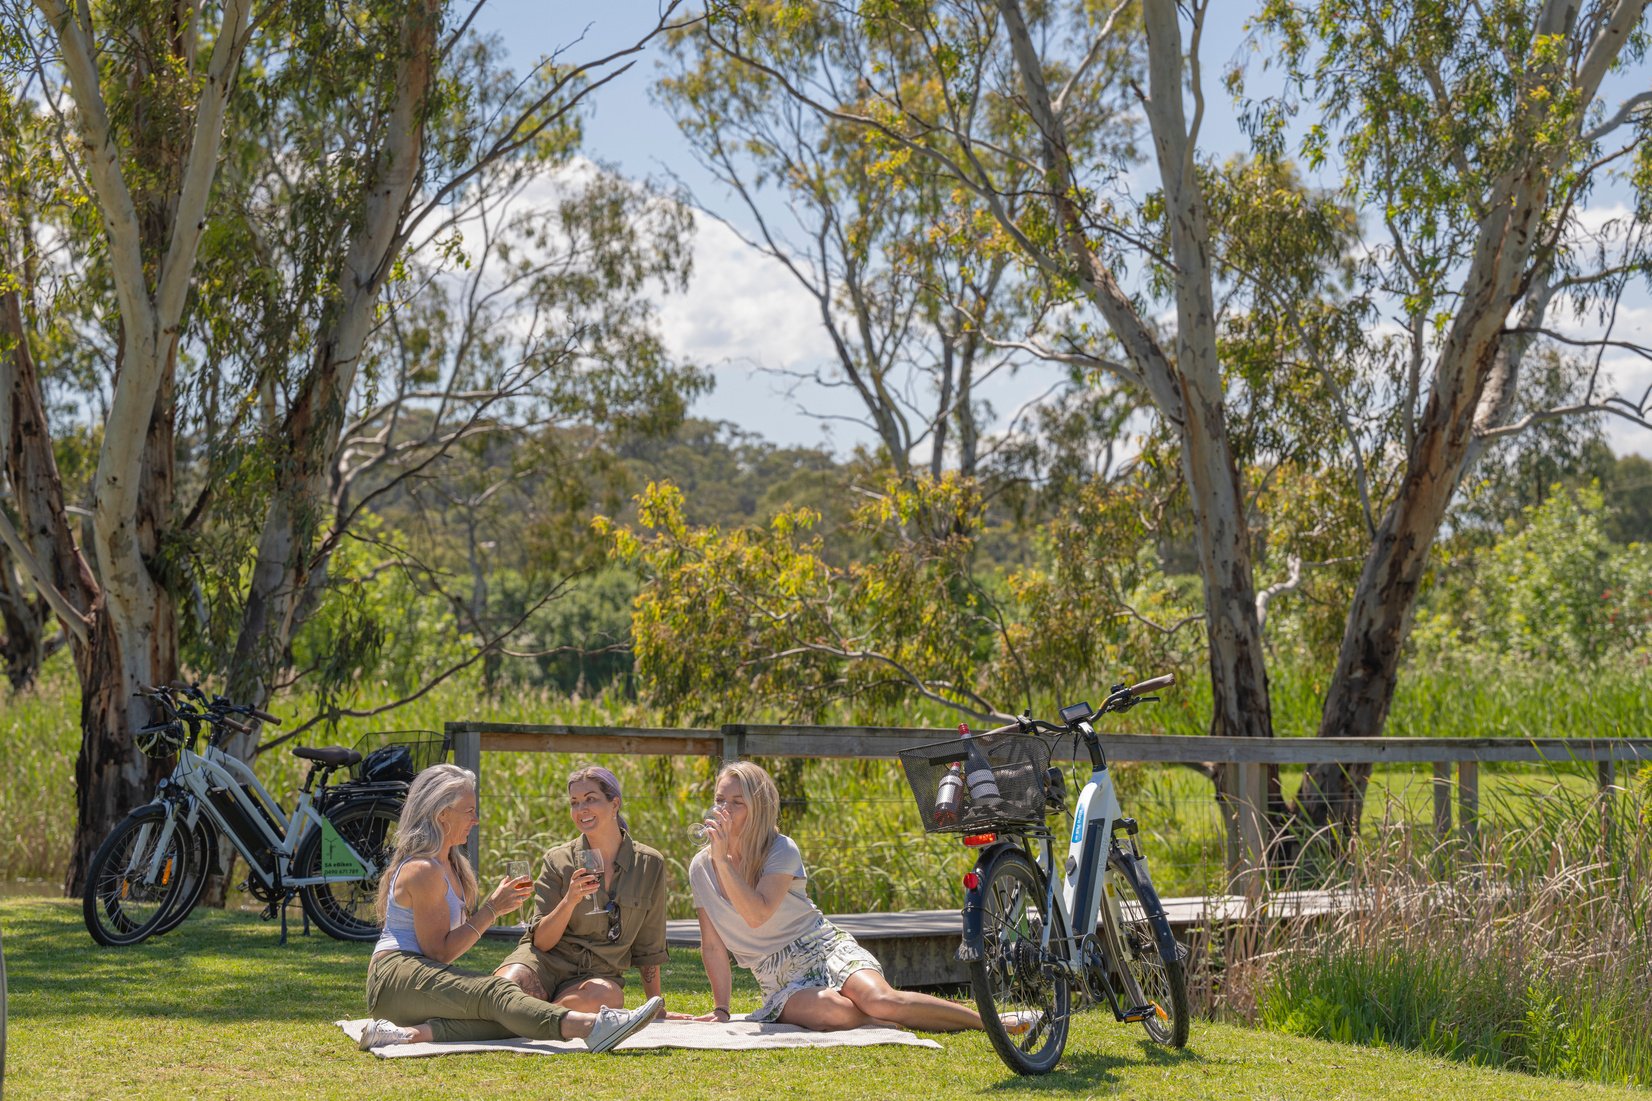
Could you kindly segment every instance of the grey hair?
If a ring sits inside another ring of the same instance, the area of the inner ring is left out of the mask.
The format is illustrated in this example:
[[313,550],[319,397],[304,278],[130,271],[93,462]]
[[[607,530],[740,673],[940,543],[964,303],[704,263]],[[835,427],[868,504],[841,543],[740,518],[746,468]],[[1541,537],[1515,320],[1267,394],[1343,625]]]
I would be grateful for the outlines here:
[[[453,764],[441,763],[421,771],[411,785],[399,821],[395,849],[388,865],[381,874],[376,909],[381,925],[385,920],[396,873],[404,862],[416,859],[433,859],[440,854],[444,838],[437,816],[466,796],[476,793],[476,777],[472,772]],[[450,865],[460,885],[466,909],[473,909],[477,904],[477,879],[462,849],[456,846],[449,850]]]

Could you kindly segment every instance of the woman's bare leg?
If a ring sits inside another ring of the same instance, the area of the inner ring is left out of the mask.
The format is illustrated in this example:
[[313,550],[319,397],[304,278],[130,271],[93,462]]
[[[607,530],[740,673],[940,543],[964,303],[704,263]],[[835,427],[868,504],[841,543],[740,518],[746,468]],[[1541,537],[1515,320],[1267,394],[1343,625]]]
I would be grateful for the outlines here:
[[594,1013],[605,1007],[623,1008],[624,1004],[623,989],[620,984],[610,979],[593,977],[568,983],[559,988],[553,1002],[573,1010],[589,1013]]
[[948,1032],[982,1028],[978,1012],[968,1006],[922,993],[898,990],[890,986],[882,974],[875,970],[868,968],[853,972],[842,986],[842,996],[869,1018],[905,1027],[934,1032]]
[[816,1031],[836,1031],[856,1028],[869,1022],[868,1018],[854,1003],[837,991],[826,988],[815,988],[797,992],[788,998],[778,1018],[781,1023],[796,1025]]

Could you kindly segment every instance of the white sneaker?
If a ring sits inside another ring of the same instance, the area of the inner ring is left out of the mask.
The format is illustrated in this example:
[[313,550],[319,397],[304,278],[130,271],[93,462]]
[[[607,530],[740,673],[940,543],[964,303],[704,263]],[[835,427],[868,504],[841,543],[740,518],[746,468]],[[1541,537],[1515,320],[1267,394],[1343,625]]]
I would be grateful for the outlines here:
[[1042,1017],[1041,1011],[1035,1010],[1024,1010],[1003,1014],[1000,1018],[1005,1030],[1006,1034],[1012,1037],[1019,1037],[1025,1035],[1035,1029],[1041,1021]]
[[586,1041],[589,1050],[594,1053],[607,1052],[648,1024],[663,1007],[663,998],[655,995],[634,1010],[607,1007],[598,1011],[597,1018]]
[[359,1042],[359,1048],[364,1051],[379,1047],[403,1044],[411,1042],[414,1034],[411,1030],[402,1028],[385,1019],[374,1019],[369,1021],[363,1030]]

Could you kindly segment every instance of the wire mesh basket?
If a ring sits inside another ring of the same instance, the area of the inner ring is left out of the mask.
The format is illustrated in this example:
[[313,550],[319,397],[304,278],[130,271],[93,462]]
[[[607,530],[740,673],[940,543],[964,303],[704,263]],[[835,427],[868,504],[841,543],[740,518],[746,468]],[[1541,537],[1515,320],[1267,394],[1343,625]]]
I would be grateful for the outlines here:
[[448,740],[443,734],[434,731],[412,729],[370,732],[359,738],[353,747],[363,758],[350,768],[351,780],[371,782],[393,781],[410,782],[420,771],[446,759],[450,748]]
[[[1042,824],[1045,817],[1045,774],[1050,764],[1050,749],[1041,738],[1007,734],[956,738],[901,750],[899,755],[927,833],[975,832],[1001,828],[1010,829]],[[972,750],[985,754],[999,790],[999,799],[976,803],[965,789],[961,811],[955,822],[937,818],[936,810],[937,796],[942,782],[954,762],[967,769],[967,759]]]

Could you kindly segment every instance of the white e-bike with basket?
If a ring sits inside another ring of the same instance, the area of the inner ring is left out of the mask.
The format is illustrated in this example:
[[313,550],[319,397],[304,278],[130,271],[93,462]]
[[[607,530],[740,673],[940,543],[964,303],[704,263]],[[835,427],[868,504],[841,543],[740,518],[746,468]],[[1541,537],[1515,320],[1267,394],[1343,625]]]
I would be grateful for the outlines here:
[[[194,909],[208,876],[225,872],[219,839],[226,840],[247,863],[250,872],[243,888],[265,905],[264,918],[281,917],[282,943],[286,938],[286,906],[296,894],[307,918],[337,940],[372,940],[380,933],[375,907],[380,873],[388,861],[406,792],[416,770],[434,761],[414,759],[415,754],[445,753],[445,742],[398,743],[367,754],[345,747],[295,747],[292,754],[311,763],[301,791],[289,816],[247,765],[220,747],[227,736],[247,730],[242,717],[278,724],[276,716],[217,697],[208,699],[197,686],[175,685],[144,690],[162,715],[135,734],[138,746],[151,756],[178,755],[172,774],[160,783],[154,801],[132,811],[106,838],[91,859],[83,895],[83,918],[94,940],[109,947],[130,945],[174,929]],[[338,769],[354,769],[360,777],[329,785]],[[195,752],[202,725],[209,728],[205,753]],[[389,763],[392,769],[361,767]]]
[[[1123,815],[1092,720],[1158,699],[1150,693],[1175,682],[1168,674],[1131,686],[1117,685],[1098,709],[1081,702],[1061,709],[1062,726],[1023,716],[1016,722],[982,734],[903,750],[900,756],[928,832],[957,833],[980,854],[966,877],[959,958],[967,962],[982,1024],[999,1056],[1014,1071],[1026,1075],[1049,1073],[1063,1054],[1074,1006],[1106,1005],[1120,1022],[1140,1022],[1152,1041],[1176,1048],[1186,1045],[1190,1026],[1185,949],[1175,939],[1136,842],[1137,823]],[[1066,809],[1066,785],[1060,768],[1050,768],[1051,746],[1039,735],[1068,736],[1086,746],[1093,770],[1073,809],[1070,831],[1053,834],[1046,820]],[[953,809],[959,769],[990,765],[990,783],[983,773],[960,808]],[[1012,1036],[1004,1020],[1037,1022]],[[1057,875],[1057,846],[1062,839],[1068,845]],[[945,812],[937,816],[937,791]]]

